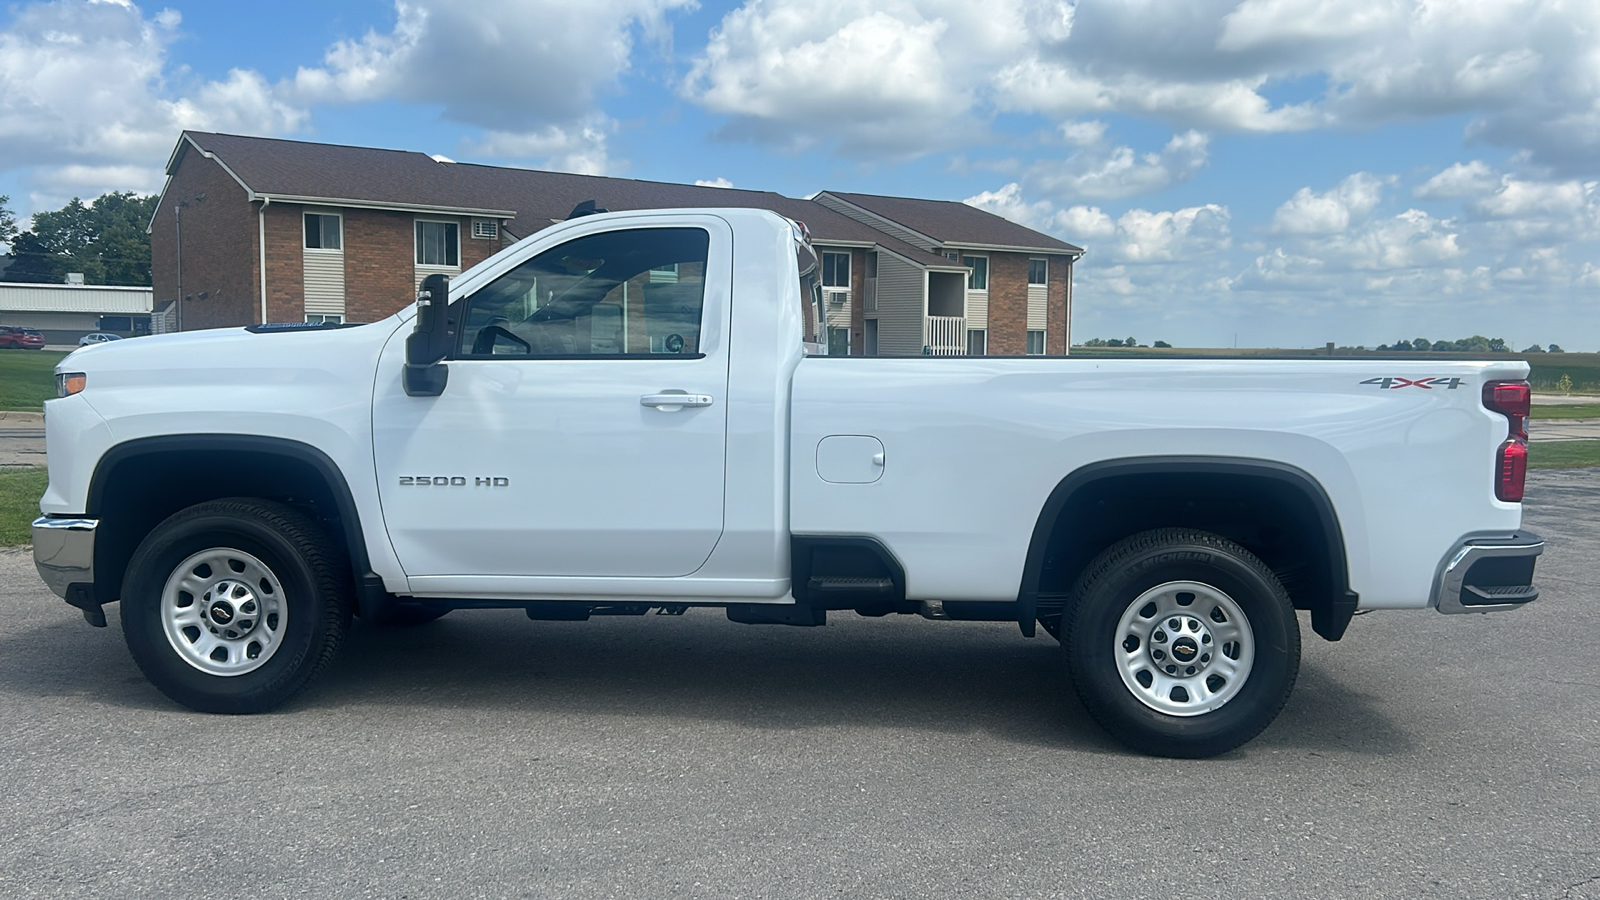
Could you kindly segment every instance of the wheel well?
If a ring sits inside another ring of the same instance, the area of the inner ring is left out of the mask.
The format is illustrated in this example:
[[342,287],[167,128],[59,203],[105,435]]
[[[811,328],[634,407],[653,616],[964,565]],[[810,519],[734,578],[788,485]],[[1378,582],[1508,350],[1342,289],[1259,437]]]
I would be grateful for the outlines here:
[[1163,459],[1102,464],[1067,477],[1052,495],[1036,525],[1021,596],[1022,615],[1059,616],[1062,602],[1088,564],[1105,549],[1131,535],[1161,527],[1188,527],[1214,533],[1238,543],[1260,558],[1279,578],[1297,608],[1312,611],[1315,631],[1331,641],[1340,638],[1355,608],[1356,596],[1349,592],[1343,539],[1334,510],[1324,491],[1309,475],[1292,467],[1253,461]]
[[95,592],[98,603],[119,599],[124,571],[137,546],[159,523],[176,512],[202,502],[232,497],[247,497],[278,501],[305,511],[346,546],[357,583],[369,568],[353,499],[335,464],[314,447],[283,439],[222,436],[152,438],[120,445],[108,452],[97,468],[90,487],[87,515],[100,520],[95,543]]

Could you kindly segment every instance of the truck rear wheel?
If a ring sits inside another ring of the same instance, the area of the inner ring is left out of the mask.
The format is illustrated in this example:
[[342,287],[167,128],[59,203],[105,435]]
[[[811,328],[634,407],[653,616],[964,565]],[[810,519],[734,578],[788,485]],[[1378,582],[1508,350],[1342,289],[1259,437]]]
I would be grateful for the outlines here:
[[1289,696],[1298,673],[1301,640],[1292,603],[1273,572],[1246,549],[1217,535],[1190,529],[1161,529],[1132,536],[1110,547],[1092,562],[1070,596],[1063,616],[1065,661],[1080,697],[1091,714],[1112,735],[1130,747],[1153,755],[1186,758],[1208,757],[1236,748],[1259,734],[1275,719]]
[[135,551],[125,575],[121,601],[123,630],[128,649],[147,678],[170,699],[199,712],[255,713],[275,708],[303,688],[328,664],[341,644],[350,620],[351,578],[343,554],[314,520],[288,506],[256,500],[232,499],[204,503],[178,512],[157,526]]

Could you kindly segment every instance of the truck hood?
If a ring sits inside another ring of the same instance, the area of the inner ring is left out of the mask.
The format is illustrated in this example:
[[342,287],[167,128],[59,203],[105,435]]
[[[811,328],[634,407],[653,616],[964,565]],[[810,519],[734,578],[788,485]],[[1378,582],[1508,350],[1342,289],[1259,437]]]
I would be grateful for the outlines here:
[[350,327],[254,332],[241,328],[142,337],[82,348],[67,355],[56,367],[56,373],[83,373],[87,376],[83,397],[108,420],[153,408],[188,409],[196,413],[281,408],[286,403],[348,403],[356,392],[368,404],[379,352],[404,322],[396,315],[375,323]]

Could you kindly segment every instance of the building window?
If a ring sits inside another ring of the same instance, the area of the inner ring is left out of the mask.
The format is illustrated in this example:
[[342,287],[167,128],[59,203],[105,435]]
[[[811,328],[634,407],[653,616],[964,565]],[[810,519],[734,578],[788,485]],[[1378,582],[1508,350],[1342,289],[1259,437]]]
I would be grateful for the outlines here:
[[982,329],[972,329],[968,331],[967,350],[967,355],[972,356],[986,356],[986,330]]
[[879,259],[877,251],[869,251],[866,255],[866,270],[865,277],[871,279],[876,278],[878,274],[878,263]]
[[1042,330],[1028,330],[1026,334],[1026,353],[1029,355],[1044,355],[1045,351],[1045,336],[1046,332]]
[[305,321],[310,324],[327,324],[332,325],[343,324],[344,320],[344,315],[324,314],[306,314]]
[[304,245],[306,249],[335,250],[342,250],[342,221],[339,215],[308,213],[304,215]]
[[1047,285],[1047,261],[1043,259],[1029,259],[1029,276],[1028,283],[1031,285]]
[[655,284],[674,284],[679,283],[679,271],[677,262],[669,265],[650,269],[648,275],[649,282]]
[[472,219],[472,237],[476,239],[494,239],[499,237],[499,223],[491,219]]
[[878,337],[879,319],[865,319],[864,324],[864,347],[865,355],[872,356],[878,356]]
[[988,258],[984,256],[963,256],[960,261],[962,265],[969,267],[968,290],[987,291],[987,268]]
[[416,265],[427,266],[455,267],[459,266],[459,224],[454,222],[420,221],[415,222],[416,244]]
[[828,335],[828,356],[850,356],[850,329],[845,327],[830,327],[827,329]]
[[850,254],[844,253],[823,252],[822,256],[823,276],[823,286],[838,288],[849,289],[851,276],[850,261]]

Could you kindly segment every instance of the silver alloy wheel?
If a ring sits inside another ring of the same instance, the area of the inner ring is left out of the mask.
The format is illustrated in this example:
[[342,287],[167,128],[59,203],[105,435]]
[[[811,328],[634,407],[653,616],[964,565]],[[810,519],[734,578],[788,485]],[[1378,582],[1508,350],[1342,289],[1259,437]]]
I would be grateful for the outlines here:
[[212,548],[190,555],[168,577],[159,602],[161,619],[166,638],[182,660],[203,673],[233,677],[253,671],[265,664],[280,647],[287,623],[287,611],[281,583],[269,567],[250,554],[232,548]]
[[1172,716],[1194,716],[1216,710],[1234,698],[1247,682],[1255,657],[1255,641],[1246,615],[1229,595],[1213,586],[1189,580],[1161,584],[1142,593],[1129,604],[1118,623],[1114,640],[1119,676],[1133,695],[1148,708]]

